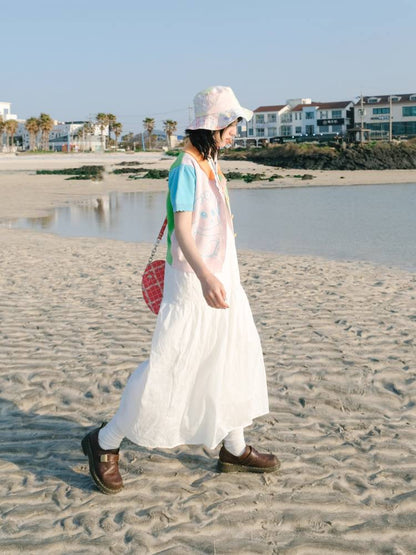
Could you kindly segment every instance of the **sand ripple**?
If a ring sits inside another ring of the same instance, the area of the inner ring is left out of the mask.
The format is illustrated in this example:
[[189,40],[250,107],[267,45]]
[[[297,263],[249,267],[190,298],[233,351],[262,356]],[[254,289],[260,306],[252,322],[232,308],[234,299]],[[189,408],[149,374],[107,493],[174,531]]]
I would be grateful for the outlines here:
[[254,445],[276,452],[283,462],[278,475],[222,475],[215,472],[217,452],[201,447],[145,450],[126,441],[122,453],[121,469],[126,481],[123,493],[109,498],[97,492],[91,484],[79,443],[86,430],[113,414],[127,378],[139,362],[148,355],[154,319],[139,298],[139,277],[150,248],[131,244],[94,239],[65,239],[48,235],[1,229],[0,318],[0,423],[2,432],[0,548],[2,553],[286,553],[290,554],[363,553],[415,553],[416,505],[416,369],[415,340],[416,316],[416,276],[407,272],[365,264],[242,253],[241,272],[262,340],[268,372],[271,413],[253,424],[246,436]]

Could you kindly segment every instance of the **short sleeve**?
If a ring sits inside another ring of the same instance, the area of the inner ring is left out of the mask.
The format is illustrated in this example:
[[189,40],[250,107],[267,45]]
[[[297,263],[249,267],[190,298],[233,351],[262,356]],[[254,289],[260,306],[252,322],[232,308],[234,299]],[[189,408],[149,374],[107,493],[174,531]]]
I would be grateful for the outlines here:
[[168,183],[171,203],[174,212],[183,211],[193,211],[195,195],[196,181],[196,173],[194,168],[189,165],[181,164],[170,171]]

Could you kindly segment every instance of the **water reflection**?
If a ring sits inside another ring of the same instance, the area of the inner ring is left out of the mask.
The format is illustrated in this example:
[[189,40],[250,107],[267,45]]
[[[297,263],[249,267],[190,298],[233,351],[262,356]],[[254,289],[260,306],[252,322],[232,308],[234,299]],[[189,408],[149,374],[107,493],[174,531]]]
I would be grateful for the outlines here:
[[[237,247],[241,248],[268,251],[284,254],[315,255],[335,259],[360,259],[388,265],[396,265],[416,272],[416,185],[381,186],[321,187],[297,189],[230,190],[231,203],[236,216]],[[140,193],[135,192],[105,195],[52,211],[45,217],[19,220],[8,226],[43,230],[66,236],[93,236],[138,242],[154,242],[165,215],[166,192]]]

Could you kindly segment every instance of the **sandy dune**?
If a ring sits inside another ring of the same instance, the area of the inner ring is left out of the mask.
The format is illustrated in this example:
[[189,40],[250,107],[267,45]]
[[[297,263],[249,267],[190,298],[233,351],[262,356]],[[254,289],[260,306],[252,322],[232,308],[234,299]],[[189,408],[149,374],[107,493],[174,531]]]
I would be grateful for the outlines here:
[[[247,439],[257,447],[277,453],[283,466],[276,475],[223,475],[216,472],[217,452],[198,447],[147,450],[125,441],[120,462],[126,488],[118,496],[103,496],[92,485],[79,442],[85,432],[113,414],[128,376],[148,354],[155,319],[139,297],[140,274],[151,246],[96,239],[76,239],[5,228],[0,229],[0,421],[1,429],[0,480],[0,553],[80,553],[218,553],[322,554],[345,553],[416,554],[416,352],[416,274],[360,262],[335,262],[317,258],[280,256],[242,252],[240,258],[242,276],[262,340],[268,374],[271,412],[247,430]],[[16,214],[39,210],[77,194],[67,182],[42,193],[31,182],[35,209],[25,197],[29,187],[13,191],[0,175],[0,217],[7,216],[9,200]],[[92,185],[103,190],[105,183]]]

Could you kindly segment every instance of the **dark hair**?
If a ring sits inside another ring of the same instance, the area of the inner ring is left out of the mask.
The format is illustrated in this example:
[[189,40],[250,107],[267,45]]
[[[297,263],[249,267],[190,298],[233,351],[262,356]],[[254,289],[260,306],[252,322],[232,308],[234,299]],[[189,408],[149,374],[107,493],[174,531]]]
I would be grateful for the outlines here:
[[218,149],[214,136],[214,131],[203,129],[191,130],[187,129],[186,133],[190,141],[194,147],[198,150],[205,160],[209,157],[215,157]]
[[[218,151],[218,148],[215,139],[214,135],[215,131],[203,129],[191,130],[187,128],[186,133],[190,141],[194,147],[198,150],[205,160],[209,157],[215,157]],[[220,137],[228,127],[234,123],[234,121],[227,126],[219,131]],[[237,123],[243,119],[240,116],[237,120]]]

